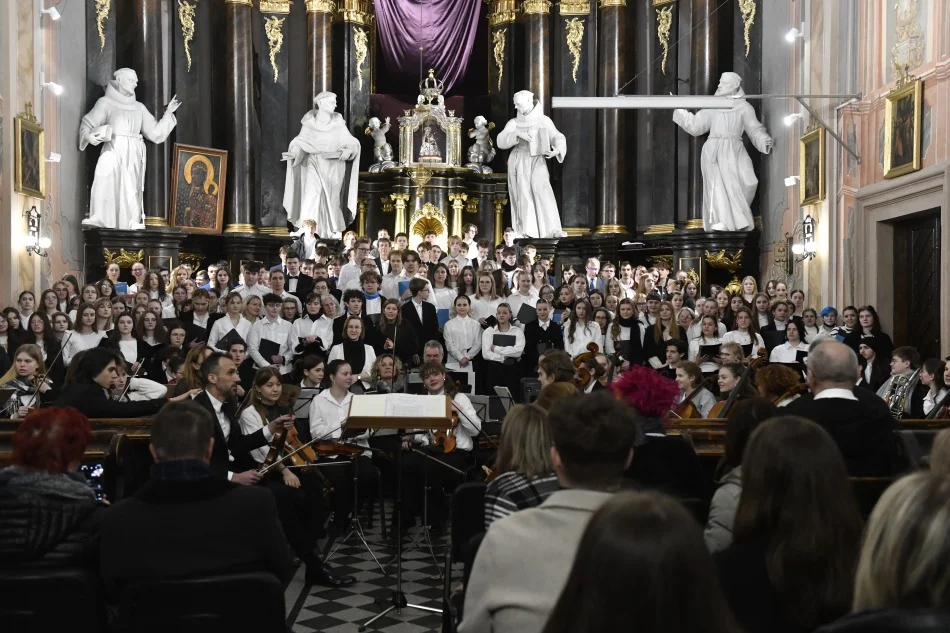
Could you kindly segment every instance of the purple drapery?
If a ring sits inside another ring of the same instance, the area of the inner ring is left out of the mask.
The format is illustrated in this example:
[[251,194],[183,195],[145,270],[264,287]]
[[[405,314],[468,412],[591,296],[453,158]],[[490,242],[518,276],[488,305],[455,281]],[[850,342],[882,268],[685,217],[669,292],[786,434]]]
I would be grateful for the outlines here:
[[470,59],[478,29],[481,0],[376,0],[375,9],[378,32],[378,44],[383,55],[384,63],[389,71],[410,76],[417,76],[419,69],[419,47],[423,47],[422,58],[424,71],[435,69],[436,77],[444,81],[445,92],[449,91],[463,79]]

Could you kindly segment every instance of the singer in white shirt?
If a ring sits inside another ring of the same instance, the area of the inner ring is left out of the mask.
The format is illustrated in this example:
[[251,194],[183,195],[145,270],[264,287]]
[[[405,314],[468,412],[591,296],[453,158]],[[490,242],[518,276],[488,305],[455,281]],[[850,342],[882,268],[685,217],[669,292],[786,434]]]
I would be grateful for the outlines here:
[[482,339],[482,330],[480,324],[469,316],[470,304],[469,298],[465,295],[456,296],[454,307],[456,316],[448,320],[444,326],[443,333],[447,355],[445,366],[449,369],[473,373],[474,369],[473,361],[481,351]]
[[[290,335],[293,325],[279,316],[282,303],[279,296],[268,292],[264,297],[266,317],[252,324],[247,339],[248,352],[258,368],[272,366],[278,369],[282,375],[292,372],[293,351],[289,345]],[[279,344],[279,352],[269,358],[265,358],[260,351],[260,346],[263,339]]]

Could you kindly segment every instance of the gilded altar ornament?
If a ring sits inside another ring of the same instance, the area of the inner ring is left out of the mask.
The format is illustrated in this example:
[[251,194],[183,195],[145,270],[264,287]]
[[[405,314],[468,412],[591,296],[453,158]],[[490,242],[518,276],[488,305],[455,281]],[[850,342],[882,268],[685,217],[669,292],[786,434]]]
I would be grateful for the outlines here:
[[358,78],[358,85],[360,92],[363,87],[363,66],[368,55],[368,39],[367,32],[362,28],[356,28],[354,31],[354,41],[356,53],[356,67]]
[[741,266],[743,252],[742,248],[732,255],[729,255],[724,249],[715,254],[705,251],[705,255],[707,263],[714,268],[727,270],[731,273],[735,273]]
[[523,7],[523,11],[526,15],[537,14],[549,14],[552,3],[548,0],[524,0]]
[[118,264],[120,268],[129,268],[135,263],[141,263],[144,258],[144,250],[141,250],[136,253],[129,253],[125,248],[120,248],[118,253],[114,253],[107,248],[103,248],[104,260],[104,265],[107,266],[113,263]]
[[673,17],[672,6],[667,6],[662,8],[657,8],[657,33],[658,39],[663,49],[663,53],[661,65],[661,71],[665,76],[668,57],[671,33]]
[[493,52],[495,64],[498,71],[498,75],[497,88],[500,93],[501,90],[505,57],[505,51],[507,28],[503,28],[495,31],[493,34]]
[[743,32],[745,47],[745,57],[749,56],[751,43],[750,38],[750,32],[751,28],[754,24],[757,8],[754,0],[739,0],[739,6],[741,13],[743,24]]
[[111,7],[111,0],[96,0],[95,5],[97,29],[100,41],[100,51],[104,50],[106,39],[104,24],[109,15]]
[[190,3],[185,0],[178,0],[179,13],[178,12],[183,38],[183,45],[187,62],[187,72],[190,72],[192,65],[192,58],[190,50],[190,46],[195,34],[195,25],[194,21],[195,15],[195,5]]
[[517,0],[494,0],[492,3],[492,8],[489,14],[489,26],[492,28],[501,25],[515,22],[517,17]]
[[433,171],[430,170],[423,167],[417,167],[408,170],[408,174],[410,178],[417,186],[416,196],[422,198],[426,186],[433,176]]
[[565,21],[565,34],[567,46],[573,60],[572,69],[572,77],[575,84],[577,83],[577,73],[580,65],[585,27],[584,22],[575,17]]
[[306,0],[306,8],[308,13],[334,13],[336,10],[336,3],[331,0]]
[[565,16],[586,16],[590,14],[591,5],[589,0],[561,0],[558,5],[560,15]]
[[274,75],[274,83],[278,83],[279,71],[276,58],[282,47],[283,41],[282,26],[286,18],[279,18],[276,16],[271,16],[265,20],[264,26],[269,46],[269,57]]
[[204,260],[204,256],[199,253],[183,251],[179,253],[179,261],[182,263],[189,264],[196,270],[200,268],[200,263]]

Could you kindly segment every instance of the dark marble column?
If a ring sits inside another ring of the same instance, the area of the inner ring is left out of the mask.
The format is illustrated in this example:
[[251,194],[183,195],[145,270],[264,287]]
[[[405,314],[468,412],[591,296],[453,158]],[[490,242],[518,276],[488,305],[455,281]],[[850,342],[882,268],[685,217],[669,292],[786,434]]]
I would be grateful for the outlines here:
[[[570,236],[585,235],[590,232],[594,219],[594,201],[593,197],[595,170],[594,158],[596,113],[592,110],[568,109],[550,110],[546,111],[566,138],[568,151],[560,170],[560,195],[559,200],[563,230]],[[555,35],[552,49],[554,60],[552,67],[554,93],[559,96],[593,96],[596,82],[597,24],[589,0],[563,0],[558,4],[559,16],[555,18],[552,27]]]
[[[516,69],[517,65],[515,61],[518,57],[515,46],[518,40],[516,36],[520,26],[516,23],[517,5],[515,0],[492,0],[491,9],[488,15],[489,25],[489,46],[488,63],[490,110],[489,120],[501,129],[514,114],[514,109],[512,99],[515,92],[520,89]],[[497,171],[504,171],[507,153],[499,151],[491,166]]]
[[280,158],[290,143],[288,112],[289,46],[288,36],[291,6],[289,0],[261,1],[260,43],[258,56],[260,84],[261,111],[266,114],[266,133],[261,135],[259,171],[260,175],[260,202],[261,218],[259,231],[264,234],[287,236],[287,214],[283,206],[283,197],[287,166]]
[[207,147],[213,146],[212,139],[213,98],[212,77],[213,60],[212,45],[211,4],[202,2],[184,2],[173,6],[172,32],[173,46],[172,50],[174,89],[175,94],[181,102],[180,115],[174,134],[175,142]]
[[[171,97],[171,65],[170,61],[171,21],[170,0],[134,0],[134,8],[136,37],[133,47],[133,67],[138,75],[137,99],[157,118],[161,118]],[[167,226],[168,180],[170,148],[169,142],[157,144],[146,141],[146,165],[144,191],[145,222],[149,226]]]
[[259,137],[259,122],[254,94],[253,44],[252,17],[253,6],[251,0],[225,0],[226,12],[226,36],[227,40],[226,63],[227,121],[229,142],[229,167],[225,221],[225,233],[255,233],[259,216],[258,209],[256,170],[256,156]]
[[526,79],[526,89],[531,91],[544,111],[550,111],[551,81],[550,10],[552,3],[548,0],[524,0],[523,5],[525,34],[524,51]]
[[[101,12],[97,11],[95,0],[85,0],[86,48],[85,52],[86,66],[86,84],[84,113],[89,112],[94,106],[97,100],[104,95],[104,89],[112,79],[117,66],[116,25],[116,10],[110,6],[101,8]],[[88,203],[97,162],[101,151],[88,146],[84,153],[85,180],[84,185],[85,194],[84,198]]]
[[[625,221],[626,187],[626,157],[635,153],[635,137],[625,135],[624,111],[615,109],[597,111],[595,163],[597,168],[595,189],[596,209],[594,234],[624,234],[628,232]],[[598,59],[597,96],[615,96],[626,79],[625,48],[627,44],[627,11],[626,0],[601,0],[598,11]],[[631,224],[636,219],[630,214]]]
[[343,20],[341,41],[333,44],[340,52],[339,58],[343,63],[340,72],[342,92],[339,96],[339,109],[345,120],[351,133],[360,141],[362,149],[359,168],[366,169],[373,162],[372,145],[371,139],[364,134],[370,114],[370,96],[373,90],[374,80],[375,22],[374,8],[371,0],[341,0],[340,11]]
[[332,68],[331,59],[333,39],[332,35],[333,17],[336,10],[336,3],[332,0],[307,0],[307,73],[311,86],[311,100],[317,96],[320,92],[332,90]]
[[[694,95],[708,95],[714,93],[718,82],[719,60],[717,41],[719,29],[718,14],[714,12],[720,0],[691,0],[692,8],[692,23],[690,69],[690,93]],[[692,228],[702,221],[702,205],[703,193],[701,163],[702,146],[707,137],[691,137],[689,144],[688,182],[687,199],[687,228]]]

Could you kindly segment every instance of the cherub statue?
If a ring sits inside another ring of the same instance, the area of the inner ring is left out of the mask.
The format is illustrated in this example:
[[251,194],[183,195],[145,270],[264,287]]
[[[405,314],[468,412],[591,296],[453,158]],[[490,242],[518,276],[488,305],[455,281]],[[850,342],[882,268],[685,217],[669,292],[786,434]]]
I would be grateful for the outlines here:
[[494,123],[490,123],[482,116],[477,116],[474,120],[475,127],[468,131],[469,138],[475,139],[474,144],[468,149],[468,163],[466,167],[482,173],[491,173],[491,168],[485,165],[494,159],[496,152],[489,132],[495,128]]
[[385,121],[382,125],[378,117],[371,117],[368,123],[368,127],[364,131],[365,135],[372,136],[374,143],[374,158],[376,162],[368,168],[371,173],[377,173],[386,168],[397,166],[393,159],[393,149],[391,145],[386,139],[386,133],[391,129],[390,118],[386,117]]

